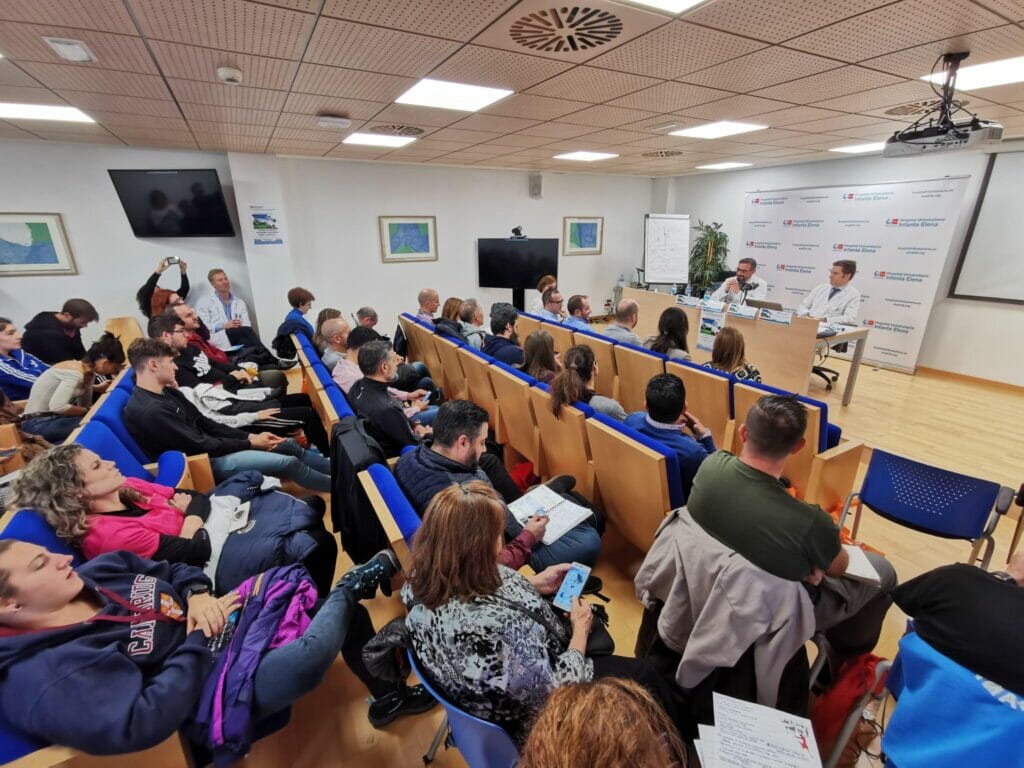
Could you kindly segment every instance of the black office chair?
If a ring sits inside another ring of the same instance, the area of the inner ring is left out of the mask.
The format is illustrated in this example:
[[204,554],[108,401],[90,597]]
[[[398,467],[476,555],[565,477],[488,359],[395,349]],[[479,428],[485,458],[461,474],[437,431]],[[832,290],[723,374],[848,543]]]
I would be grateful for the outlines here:
[[[839,371],[820,365],[814,365],[812,368],[812,374],[819,376],[824,382],[827,391],[831,391],[834,384],[838,382],[840,375]],[[820,361],[822,363],[828,359],[831,349],[827,342],[827,338],[822,339],[824,346]],[[845,353],[848,348],[848,344],[844,343],[835,347],[835,351]]]

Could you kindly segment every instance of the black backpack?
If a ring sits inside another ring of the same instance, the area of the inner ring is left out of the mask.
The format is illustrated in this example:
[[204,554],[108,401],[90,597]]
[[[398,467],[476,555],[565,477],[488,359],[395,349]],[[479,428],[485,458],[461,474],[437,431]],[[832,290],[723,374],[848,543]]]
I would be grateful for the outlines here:
[[358,473],[372,465],[386,463],[385,454],[378,443],[367,432],[364,418],[346,415],[334,428],[331,443],[331,471],[332,475],[331,514],[334,530],[340,534],[342,547],[356,563],[366,562],[376,553],[389,546],[388,539],[358,478]]
[[290,360],[296,359],[298,355],[294,344],[291,338],[290,334],[282,334],[275,337],[272,342],[272,347],[278,358]]

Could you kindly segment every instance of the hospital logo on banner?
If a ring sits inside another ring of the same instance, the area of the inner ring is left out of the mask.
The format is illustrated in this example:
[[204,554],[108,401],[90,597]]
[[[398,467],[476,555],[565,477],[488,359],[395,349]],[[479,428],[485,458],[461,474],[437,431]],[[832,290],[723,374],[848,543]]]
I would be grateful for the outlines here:
[[747,249],[776,251],[780,248],[781,243],[777,241],[759,241],[750,240],[746,241]]
[[907,282],[922,283],[930,277],[930,273],[915,273],[888,271],[875,271],[872,276],[877,279],[889,281]]
[[878,331],[888,332],[906,335],[912,333],[916,327],[915,325],[898,323],[872,319],[862,321],[862,326]]
[[791,273],[806,274],[813,274],[815,270],[814,266],[808,265],[776,264],[776,270],[779,271]]
[[773,196],[771,197],[756,197],[751,200],[754,205],[769,206],[784,205],[789,200],[788,196]]
[[878,191],[854,192],[845,193],[841,196],[843,201],[866,202],[873,202],[890,200],[893,196],[894,192],[890,190],[876,190]]
[[945,218],[933,217],[935,218],[887,218],[884,225],[888,227],[911,228],[933,228],[938,227],[943,224],[946,220]]
[[823,226],[824,220],[818,219],[785,219],[782,221],[784,228],[820,229]]
[[876,254],[881,247],[880,245],[866,244],[834,243],[832,246],[832,251],[837,252],[859,254]]

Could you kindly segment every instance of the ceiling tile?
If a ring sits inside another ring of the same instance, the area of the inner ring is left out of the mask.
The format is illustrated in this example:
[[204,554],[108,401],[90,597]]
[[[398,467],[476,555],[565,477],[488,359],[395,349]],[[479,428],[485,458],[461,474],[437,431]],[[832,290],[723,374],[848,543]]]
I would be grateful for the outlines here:
[[114,94],[108,94],[67,90],[61,90],[58,94],[69,103],[87,112],[94,109],[111,112],[119,112],[153,116],[180,117],[181,114],[177,106],[169,97],[165,99],[150,99]]
[[508,133],[513,132],[536,125],[538,121],[511,117],[481,114],[477,113],[467,117],[453,125],[454,129],[477,131],[486,131],[500,133]]
[[91,68],[83,68],[72,65],[33,63],[24,63],[22,68],[51,90],[77,90],[160,99],[170,96],[160,76]]
[[663,83],[609,102],[611,106],[616,106],[647,110],[654,112],[674,112],[704,103],[731,96],[730,92],[676,82],[663,82]]
[[646,135],[638,132],[613,129],[609,129],[586,135],[586,141],[590,143],[608,145],[617,145],[641,140],[647,137]]
[[462,111],[430,108],[398,104],[391,104],[373,115],[374,119],[383,122],[402,123],[417,126],[444,127],[463,119],[467,113]]
[[479,142],[467,142],[445,141],[437,140],[431,135],[425,138],[417,140],[416,145],[422,149],[446,153],[466,148]]
[[155,141],[182,141],[195,143],[192,135],[188,130],[172,129],[140,129],[127,126],[118,126],[110,131],[115,135],[129,143],[133,143],[140,139],[151,139]]
[[573,112],[585,109],[590,105],[585,102],[551,98],[527,94],[514,94],[484,108],[481,112],[490,114],[511,116],[539,120],[552,120]]
[[321,4],[321,0],[258,0],[267,5],[271,5],[309,13],[316,13],[319,9]]
[[841,116],[841,112],[813,107],[796,106],[776,111],[761,116],[761,122],[773,127],[782,127],[798,123],[819,119]]
[[287,9],[238,0],[127,0],[145,36],[150,39],[177,42],[219,50],[254,54],[281,59],[298,59],[313,28],[315,16]]
[[685,82],[744,93],[838,67],[838,63],[832,60],[785,48],[773,46],[682,77]]
[[284,111],[305,114],[334,114],[346,116],[355,119],[366,119],[372,117],[386,107],[388,103],[381,101],[369,101],[353,99],[334,98],[320,95],[296,93],[289,93],[284,105]]
[[0,139],[21,139],[30,140],[40,138],[10,124],[4,122],[0,122]]
[[9,124],[38,135],[75,133],[83,135],[101,135],[109,133],[102,125],[95,124],[40,120],[7,120]]
[[45,88],[37,87],[23,87],[0,85],[0,101],[18,103],[63,105],[67,103],[59,96]]
[[0,85],[5,86],[30,87],[39,87],[39,83],[33,78],[16,66],[13,62],[8,59],[2,59],[0,62]]
[[595,132],[596,128],[592,126],[585,126],[570,124],[562,122],[547,122],[517,132],[522,135],[546,138],[553,140],[558,139],[570,138],[590,133]]
[[912,122],[912,118],[908,118],[905,122],[892,121],[888,120],[884,121],[879,121],[875,118],[876,122],[863,126],[852,128],[837,129],[834,133],[854,139],[861,139],[865,141],[872,140],[881,140],[889,136],[900,128]]
[[862,62],[865,66],[913,79],[919,78],[942,66],[937,61],[942,54],[961,51],[970,51],[970,58],[961,66],[967,66],[1019,56],[1024,52],[1024,28],[1013,24],[999,27],[913,47]]
[[354,99],[391,102],[415,83],[415,79],[312,64],[301,64],[293,90],[299,92]]
[[[801,136],[802,132],[794,130],[775,128],[767,128],[769,129],[753,132],[748,134],[737,136],[737,140],[741,140],[745,143],[771,146],[780,139],[789,138],[795,138]],[[765,118],[771,117],[766,115]]]
[[532,56],[473,45],[467,45],[430,73],[430,77],[436,79],[523,91],[540,82],[553,77],[570,68],[571,64],[553,61]]
[[267,149],[268,139],[262,138],[241,136],[227,139],[198,139],[200,149],[209,151],[228,152],[241,152],[262,153]]
[[997,102],[1001,104],[1012,104],[1024,100],[1024,83],[1017,83],[1009,85],[986,88],[962,93],[968,98],[976,98],[980,97],[990,101]]
[[218,68],[226,66],[238,69],[243,72],[242,85],[249,87],[287,91],[296,73],[297,63],[279,59],[240,53],[221,52],[213,49],[156,41],[152,41],[151,46],[164,74],[169,78],[187,79],[223,85],[216,73]]
[[643,139],[627,142],[622,146],[644,151],[663,149],[679,149],[680,145],[689,143],[681,137],[668,135],[660,135],[656,136],[646,135]]
[[684,16],[689,21],[733,33],[776,43],[888,3],[893,0],[845,0],[840,3],[817,0],[782,0],[772,3],[766,3],[761,0],[720,0],[712,3],[707,3]]
[[349,145],[340,144],[328,152],[325,156],[350,159],[370,160],[378,158],[386,154],[386,148]]
[[978,4],[989,9],[1011,21],[1020,22],[1024,22],[1024,0],[973,0]]
[[76,3],[65,0],[4,0],[0,5],[0,18],[9,21],[17,21],[42,24],[55,24],[85,30],[96,30],[135,35],[137,30],[122,0],[80,0]]
[[329,18],[321,18],[318,22],[303,61],[339,67],[413,77],[423,77],[460,47],[459,43],[436,38]]
[[784,102],[771,100],[749,95],[740,95],[707,103],[680,111],[683,115],[711,120],[737,120],[787,108],[791,105]]
[[593,106],[563,117],[561,122],[590,126],[611,128],[637,122],[657,115],[653,112],[609,106]]
[[184,119],[161,116],[137,115],[118,112],[97,111],[90,111],[89,116],[105,127],[115,131],[119,127],[150,128],[156,128],[168,130],[187,131],[189,126]]
[[116,137],[108,133],[98,133],[58,132],[47,130],[35,130],[34,134],[48,141],[74,143],[83,143],[117,145],[123,145],[123,142]]
[[192,136],[168,137],[163,137],[157,138],[149,136],[130,136],[128,137],[121,137],[124,142],[130,146],[161,149],[198,149],[198,145]]
[[677,78],[687,74],[754,51],[766,46],[761,43],[692,24],[684,21],[674,21],[634,41],[624,44],[613,50],[594,59],[590,63],[595,66],[666,79]]
[[246,123],[256,125],[276,125],[280,113],[276,111],[247,109],[236,107],[222,107],[210,105],[182,103],[181,108],[187,119],[214,122],[237,123]]
[[922,81],[908,81],[892,85],[814,102],[815,106],[849,112],[866,112],[879,108],[920,100],[935,100],[936,96],[928,84]]
[[267,147],[266,151],[270,153],[279,154],[304,154],[321,156],[336,145],[330,142],[300,141],[271,139]]
[[323,15],[378,25],[382,19],[387,19],[387,26],[396,29],[453,40],[468,41],[509,8],[513,0],[425,0],[421,2],[410,2],[406,0],[327,0],[323,9]]
[[903,78],[856,66],[847,66],[756,91],[753,95],[798,103],[809,103],[820,100],[902,82]]
[[180,79],[170,79],[169,84],[178,101],[219,106],[248,108],[252,109],[279,110],[283,107],[288,94],[284,91],[235,86]]
[[944,39],[1004,24],[1005,20],[979,6],[959,0],[903,0],[787,41],[787,46],[850,62],[857,62],[931,41]]
[[0,24],[0,49],[6,57],[17,60],[60,64],[65,62],[41,38],[45,36],[77,39],[83,41],[94,54],[97,61],[78,63],[73,66],[88,68],[100,68],[154,74],[158,72],[140,37],[54,26],[10,23]]
[[485,142],[501,136],[502,132],[468,130],[456,128],[444,128],[432,134],[432,138],[441,141],[465,142],[475,144]]
[[529,89],[529,93],[551,97],[574,99],[594,103],[601,103],[658,84],[659,80],[637,75],[592,67],[581,66],[552,78]]
[[273,126],[236,123],[212,122],[208,121],[190,120],[189,124],[193,133],[197,138],[216,139],[222,139],[237,136],[247,136],[269,138],[274,130]]
[[877,123],[877,117],[853,114],[844,114],[838,116],[787,125],[792,130],[807,132],[840,132],[844,129],[851,129]]
[[752,153],[758,157],[777,158],[790,156],[804,154],[803,150],[795,148],[762,148]]
[[283,127],[279,125],[274,130],[272,135],[274,139],[297,141],[311,141],[341,143],[350,131],[304,129]]

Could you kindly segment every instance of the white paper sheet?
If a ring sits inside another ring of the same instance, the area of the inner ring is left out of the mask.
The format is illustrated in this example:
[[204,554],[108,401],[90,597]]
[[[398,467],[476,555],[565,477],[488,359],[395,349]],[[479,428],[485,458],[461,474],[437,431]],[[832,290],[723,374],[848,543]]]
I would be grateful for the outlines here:
[[533,515],[545,515],[549,518],[542,542],[548,546],[591,515],[592,511],[560,496],[545,485],[534,487],[529,493],[509,505],[509,509],[520,523],[525,524]]
[[821,768],[822,764],[810,720],[777,710],[714,693],[716,759],[719,768]]

